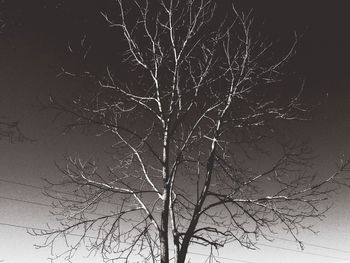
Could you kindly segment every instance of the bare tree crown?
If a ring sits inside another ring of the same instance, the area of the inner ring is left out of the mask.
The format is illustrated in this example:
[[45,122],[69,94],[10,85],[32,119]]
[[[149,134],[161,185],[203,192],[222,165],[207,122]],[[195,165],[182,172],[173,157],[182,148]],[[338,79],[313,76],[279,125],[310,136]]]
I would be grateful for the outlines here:
[[[298,241],[296,234],[299,230],[311,227],[307,219],[321,217],[325,209],[319,203],[327,197],[329,190],[325,185],[336,179],[340,171],[321,182],[308,174],[309,151],[304,144],[282,143],[273,127],[278,121],[303,119],[309,114],[300,101],[300,88],[293,93],[286,92],[283,69],[294,53],[296,41],[291,44],[282,55],[275,55],[272,43],[266,41],[254,30],[252,16],[238,12],[233,5],[224,17],[217,10],[215,0],[184,0],[130,1],[116,0],[119,16],[114,17],[105,12],[101,12],[109,26],[121,34],[126,45],[123,63],[132,78],[124,78],[107,66],[105,78],[99,79],[94,97],[78,97],[70,104],[61,104],[55,100],[51,101],[54,108],[71,113],[75,118],[73,126],[96,125],[105,133],[112,134],[115,163],[105,174],[101,174],[95,162],[70,158],[67,167],[61,169],[67,180],[63,183],[76,187],[75,196],[55,197],[58,217],[62,225],[61,229],[38,233],[49,236],[45,245],[52,245],[62,233],[66,235],[80,229],[82,236],[66,254],[70,258],[84,240],[89,240],[89,250],[100,250],[106,259],[125,261],[139,251],[146,260],[156,262],[185,262],[190,245],[197,244],[219,248],[233,240],[248,248],[254,248],[257,237],[269,238],[275,227],[282,227]],[[262,156],[268,147],[273,147],[275,153],[261,170],[252,160],[251,153]],[[105,201],[118,202],[111,213],[99,215],[91,212]],[[340,170],[347,169],[347,162],[342,162]]]

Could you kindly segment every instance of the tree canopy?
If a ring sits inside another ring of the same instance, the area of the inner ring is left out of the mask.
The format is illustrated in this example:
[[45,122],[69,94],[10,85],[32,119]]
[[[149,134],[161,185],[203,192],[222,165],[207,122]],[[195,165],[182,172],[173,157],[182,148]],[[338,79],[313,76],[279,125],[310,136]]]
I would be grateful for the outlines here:
[[[94,127],[111,141],[113,164],[105,171],[94,161],[69,156],[67,165],[60,168],[65,178],[61,185],[68,189],[73,189],[73,195],[49,195],[55,199],[56,214],[62,228],[34,233],[47,236],[44,246],[52,246],[62,234],[68,239],[69,234],[77,234],[82,237],[70,243],[65,255],[70,259],[83,242],[91,251],[100,250],[105,259],[127,262],[131,256],[138,253],[148,262],[185,262],[191,244],[210,246],[217,249],[231,242],[239,242],[243,247],[254,248],[258,238],[270,239],[275,230],[282,228],[299,242],[297,235],[299,230],[312,229],[311,219],[321,218],[327,209],[323,203],[332,189],[329,185],[337,180],[341,172],[347,170],[348,162],[341,159],[338,171],[323,180],[315,176],[309,164],[312,155],[305,142],[292,142],[283,135],[283,122],[308,120],[310,109],[302,101],[303,84],[290,78],[286,66],[294,54],[298,38],[282,48],[275,45],[255,29],[252,13],[244,14],[231,5],[225,14],[217,8],[216,0],[191,0],[129,1],[117,0],[114,12],[101,12],[106,24],[124,39],[120,47],[126,48],[121,62],[125,69],[119,71],[107,65],[103,78],[85,70],[82,76],[88,76],[97,86],[66,103],[51,97],[50,106],[73,117],[73,122],[66,126],[70,129],[85,126]],[[108,201],[113,207],[103,214],[95,212]],[[82,38],[83,59],[90,53]]]

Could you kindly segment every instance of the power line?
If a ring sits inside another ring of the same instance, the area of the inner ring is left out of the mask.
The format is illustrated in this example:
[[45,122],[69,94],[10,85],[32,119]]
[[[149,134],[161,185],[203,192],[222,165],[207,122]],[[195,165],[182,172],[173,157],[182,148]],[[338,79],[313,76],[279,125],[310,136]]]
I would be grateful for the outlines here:
[[[3,222],[0,222],[0,225],[10,227],[28,230],[29,229],[35,230],[38,231],[48,231],[48,229],[33,227],[15,224]],[[221,259],[227,260],[235,262],[248,263],[256,263],[258,262],[249,261],[233,258],[231,258],[216,256],[216,258]],[[197,252],[190,252],[189,250],[188,254],[196,255],[201,256],[209,257],[210,255],[205,254]],[[67,235],[81,237],[79,234],[67,233]],[[90,238],[95,238],[90,236],[85,236],[85,237]],[[54,231],[55,231],[55,229],[51,229]],[[125,243],[127,243],[126,241]]]
[[2,196],[0,196],[0,200],[1,199],[12,201],[21,202],[29,204],[33,204],[34,205],[47,207],[54,208],[50,205],[46,204],[33,201],[24,200],[15,198],[8,197]]
[[[30,184],[23,183],[19,182],[12,181],[10,180],[0,179],[0,181],[7,183],[12,184],[23,186],[40,190],[48,190],[42,187]],[[344,253],[349,253],[350,255],[350,251],[341,249],[328,247],[319,245],[312,243],[307,242],[303,242],[303,244],[307,244],[306,245],[315,247],[323,249],[331,250]],[[293,240],[285,238],[277,237],[269,235],[265,235],[268,237],[275,239],[284,241],[291,242],[295,243],[295,240]],[[49,189],[49,191],[61,194],[64,194],[72,196],[76,196],[76,195],[69,193],[61,191],[53,190],[54,189]],[[102,202],[110,204],[119,205],[121,204],[110,202],[102,201]],[[44,204],[35,203],[42,206]],[[47,205],[45,206],[51,207],[53,207],[49,205]]]
[[[0,225],[5,226],[17,228],[24,229],[27,231],[30,230],[37,231],[41,231],[45,232],[50,231],[60,231],[57,229],[47,229],[35,227],[26,226],[22,225],[15,224],[3,222],[0,222]],[[66,235],[78,237],[82,237],[82,235],[71,233],[66,233]],[[96,238],[91,236],[85,235],[86,238],[96,239]]]
[[[259,246],[263,246],[272,248],[277,249],[288,251],[295,252],[303,254],[308,254],[314,256],[318,256],[322,257],[331,258],[339,260],[349,260],[345,258],[344,258],[327,255],[310,252],[296,250],[288,248],[281,247],[272,245],[264,244],[260,243]],[[0,196],[0,199],[3,199],[13,201],[26,203],[31,204],[48,207],[53,208],[50,205],[37,202],[30,201],[13,198],[6,197],[2,196]],[[130,219],[130,221],[134,222],[138,222],[135,220]],[[96,215],[95,213],[90,213],[88,214],[92,214]],[[104,216],[101,214],[96,214],[102,216]],[[226,258],[216,257],[219,258],[224,259]],[[94,237],[89,237],[92,238]],[[241,261],[244,262],[246,261]]]
[[[0,199],[12,201],[25,203],[30,204],[51,208],[55,208],[54,206],[47,204],[46,204],[39,202],[31,201],[20,199],[8,197],[2,196],[0,196]],[[101,214],[93,212],[86,212],[86,214],[94,215],[99,216],[106,216],[103,214]]]
[[[53,192],[55,193],[67,195],[77,197],[82,197],[76,194],[72,194],[67,192],[50,189],[46,189],[43,187],[35,185],[18,182],[13,181],[4,179],[0,179],[1,182],[3,182],[16,185],[24,186],[30,188],[37,189],[37,190]],[[121,204],[111,202],[103,201],[102,202],[104,203],[116,205],[120,205]]]
[[314,256],[318,256],[330,258],[341,260],[349,260],[349,259],[338,257],[327,255],[310,252],[297,250],[296,250],[288,248],[280,247],[281,246],[276,246],[265,244],[263,244],[259,243],[259,246],[263,246],[272,248],[277,249],[288,251],[295,252],[303,254],[306,254]]
[[[350,255],[350,251],[336,248],[332,248],[324,246],[318,245],[312,243],[306,242],[301,242],[306,245],[315,247],[323,249],[331,250],[344,253],[349,253]],[[288,238],[275,237],[270,235],[266,235],[267,237],[284,241],[291,242],[295,243],[295,240],[287,239]]]
[[[265,244],[260,243],[259,245],[262,246],[274,248],[278,249],[291,251],[300,253],[320,256],[343,260],[347,260],[348,259],[336,257],[309,252],[296,250],[292,249]],[[350,255],[350,251],[336,248],[334,248],[318,245],[312,243],[306,242],[302,242],[305,244],[309,246],[315,247],[323,249],[345,253],[349,253]],[[47,190],[42,187],[34,185],[23,183],[12,181],[10,180],[0,179],[0,181],[11,184],[19,185],[36,189],[41,190]],[[18,199],[0,196],[0,199],[5,199],[14,201],[27,203],[42,206],[53,208],[53,206],[46,204]],[[289,239],[267,235],[267,236],[272,238],[275,239],[294,243],[295,241]],[[54,190],[49,189],[49,191],[67,195],[76,196],[76,195],[70,193]],[[120,204],[109,202],[104,201],[102,202],[116,205],[120,205]],[[94,215],[103,216],[102,214],[90,213],[88,213]],[[132,220],[130,221],[134,221],[136,220]]]
[[42,187],[29,184],[18,182],[13,181],[4,179],[0,179],[1,182],[3,182],[11,184],[19,185],[28,187],[33,188],[40,190],[44,190],[44,188]]
[[[306,252],[301,252],[296,250],[280,247],[269,245],[264,245],[273,248],[275,248],[293,252],[299,252],[303,254],[308,254],[314,256],[324,257],[336,259],[346,261],[344,262],[350,261],[349,259],[320,254],[316,253]],[[45,231],[43,232],[50,231],[59,231],[56,229],[46,229],[34,227],[26,226],[15,224],[8,223],[4,222],[0,222],[0,225],[11,227],[19,228],[28,230],[30,229],[38,231]],[[231,258],[216,256],[216,258],[226,260],[244,263],[255,263],[257,262],[248,261],[239,259]],[[188,252],[188,254],[198,255],[203,256],[211,256],[202,253],[196,252]],[[81,235],[72,233],[66,233],[66,235],[81,237]],[[91,236],[85,235],[86,238],[97,238]],[[259,245],[263,245],[265,244],[261,244]]]

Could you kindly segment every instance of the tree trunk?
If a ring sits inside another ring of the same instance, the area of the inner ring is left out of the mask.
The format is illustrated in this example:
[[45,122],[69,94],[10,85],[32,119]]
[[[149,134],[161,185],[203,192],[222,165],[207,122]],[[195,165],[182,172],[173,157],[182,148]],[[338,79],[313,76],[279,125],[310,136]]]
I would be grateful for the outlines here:
[[175,263],[185,263],[186,258],[187,254],[187,248],[184,250],[180,250],[180,251],[177,257],[177,262]]
[[161,263],[169,263],[169,241],[168,234],[169,214],[169,195],[167,192],[165,198],[164,202],[163,209],[161,216],[160,235],[160,243]]
[[161,263],[168,263],[169,261],[169,251],[168,240],[168,236],[167,231],[163,231],[163,229],[160,234],[160,247],[161,259]]
[[181,248],[178,255],[177,256],[177,262],[175,263],[185,263],[186,258],[188,251],[189,245],[195,229],[198,222],[198,217],[194,218],[189,227],[184,238],[182,243]]

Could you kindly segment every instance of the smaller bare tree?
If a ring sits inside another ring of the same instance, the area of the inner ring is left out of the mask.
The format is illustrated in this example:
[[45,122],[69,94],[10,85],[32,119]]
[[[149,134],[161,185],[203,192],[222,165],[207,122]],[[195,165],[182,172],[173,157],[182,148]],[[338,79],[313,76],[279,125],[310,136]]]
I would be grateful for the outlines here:
[[29,139],[22,133],[22,132],[17,121],[8,121],[7,118],[3,117],[5,118],[0,118],[0,140],[5,138],[9,140],[11,142],[21,142]]

